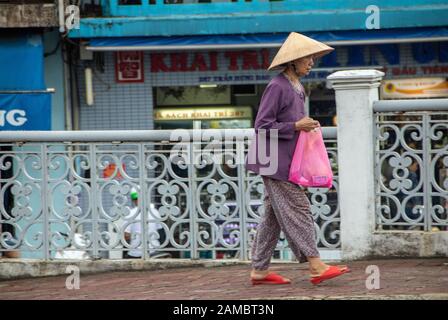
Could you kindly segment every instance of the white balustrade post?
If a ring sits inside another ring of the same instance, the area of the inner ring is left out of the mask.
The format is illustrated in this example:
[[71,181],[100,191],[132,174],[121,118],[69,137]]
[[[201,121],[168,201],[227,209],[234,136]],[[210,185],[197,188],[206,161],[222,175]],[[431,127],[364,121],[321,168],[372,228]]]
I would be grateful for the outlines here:
[[332,73],[327,79],[335,90],[336,97],[337,117],[338,158],[339,178],[339,203],[341,215],[341,236],[342,258],[348,260],[359,259],[370,254],[372,236],[375,226],[375,199],[374,156],[375,148],[374,137],[373,102],[378,100],[378,88],[384,73],[376,70],[348,70]]

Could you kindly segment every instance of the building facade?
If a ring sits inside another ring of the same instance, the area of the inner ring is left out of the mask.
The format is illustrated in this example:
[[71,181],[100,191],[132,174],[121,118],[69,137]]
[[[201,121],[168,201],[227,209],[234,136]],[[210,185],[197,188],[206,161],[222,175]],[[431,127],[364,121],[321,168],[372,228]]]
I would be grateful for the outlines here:
[[[448,70],[448,34],[447,21],[443,17],[448,9],[447,1],[418,1],[409,6],[401,1],[381,1],[373,9],[366,0],[349,5],[342,1],[270,1],[196,3],[195,1],[157,2],[155,1],[104,1],[95,12],[102,11],[102,16],[81,18],[81,27],[69,33],[73,41],[78,41],[82,52],[78,69],[79,117],[79,129],[150,129],[251,127],[265,86],[276,73],[266,71],[267,67],[286,36],[292,31],[301,32],[335,47],[335,51],[318,62],[313,72],[302,80],[307,89],[309,115],[316,118],[326,127],[337,124],[334,94],[327,84],[326,77],[331,73],[340,69],[376,68],[386,73],[382,94],[384,98],[448,96],[447,82]],[[319,13],[318,9],[326,9],[331,15]],[[400,90],[404,86],[418,92]],[[432,94],[422,94],[428,87]]]
[[[57,130],[71,129],[67,125],[66,98],[64,80],[64,62],[62,49],[63,35],[59,33],[58,9],[58,1],[50,0],[33,0],[29,1],[7,0],[0,2],[0,131],[9,131],[12,135],[14,131]],[[10,223],[11,214],[22,229],[27,229],[27,222],[12,214],[14,208],[21,200],[18,194],[14,193],[14,189],[25,184],[26,176],[17,174],[18,163],[4,153],[14,151],[13,147],[0,144],[0,153],[2,165],[0,172],[0,187],[2,191],[0,201],[0,233],[5,234],[5,239],[18,237],[17,227]],[[40,199],[34,196],[28,204],[34,207],[39,207]],[[17,241],[10,240],[6,244],[13,247],[17,247]],[[23,257],[41,257],[32,254],[28,256],[24,253]],[[15,177],[14,183],[8,183],[8,179]],[[24,240],[28,241],[33,237],[27,236]],[[0,247],[4,247],[5,243],[1,243]],[[32,162],[28,159],[28,165]]]

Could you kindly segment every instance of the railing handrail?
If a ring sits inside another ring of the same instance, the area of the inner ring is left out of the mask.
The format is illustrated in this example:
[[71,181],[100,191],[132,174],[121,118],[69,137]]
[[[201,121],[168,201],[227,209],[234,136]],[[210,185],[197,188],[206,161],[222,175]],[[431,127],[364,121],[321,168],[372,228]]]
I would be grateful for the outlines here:
[[[224,141],[233,140],[242,140],[252,137],[254,133],[254,128],[248,129],[188,129],[176,131],[177,130],[145,130],[91,131],[0,131],[0,142],[111,142],[142,141],[169,141],[173,142],[204,141],[209,141],[215,138],[219,138]],[[329,139],[336,139],[337,134],[336,127],[322,127],[323,137]]]
[[373,112],[392,112],[415,111],[448,111],[448,99],[423,99],[407,100],[402,99],[398,100],[381,100],[373,102]]

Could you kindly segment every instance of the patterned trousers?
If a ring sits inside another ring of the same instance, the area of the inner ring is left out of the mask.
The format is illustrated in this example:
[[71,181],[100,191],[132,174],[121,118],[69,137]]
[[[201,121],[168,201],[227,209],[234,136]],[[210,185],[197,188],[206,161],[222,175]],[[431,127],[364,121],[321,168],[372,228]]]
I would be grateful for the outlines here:
[[264,270],[268,269],[272,255],[279,240],[281,230],[284,232],[290,248],[299,262],[303,262],[307,261],[306,257],[319,257],[315,236],[315,231],[314,222],[310,210],[310,204],[305,192],[298,186],[290,182],[263,177],[265,189],[264,206],[265,211],[261,222],[258,226],[252,249],[252,265],[255,270]]

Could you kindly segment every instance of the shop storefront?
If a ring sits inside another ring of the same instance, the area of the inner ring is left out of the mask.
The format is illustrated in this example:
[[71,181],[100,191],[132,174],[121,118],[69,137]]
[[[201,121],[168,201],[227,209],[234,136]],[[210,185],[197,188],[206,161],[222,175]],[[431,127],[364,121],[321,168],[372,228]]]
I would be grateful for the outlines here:
[[95,53],[96,57],[101,55],[103,63],[99,66],[91,61],[84,61],[93,71],[92,89],[94,100],[90,106],[86,104],[86,84],[83,67],[79,69],[80,117],[80,129],[137,129],[248,128],[252,127],[258,106],[265,87],[273,75],[265,71],[271,57],[276,53],[272,50],[262,49],[263,50],[177,52],[162,53],[154,52],[113,52]]
[[[93,83],[92,88],[95,99],[90,107],[86,104],[85,89],[86,85],[83,67],[79,69],[80,115],[80,129],[160,129],[191,128],[247,128],[252,126],[257,113],[258,105],[266,85],[275,74],[266,70],[278,48],[266,48],[262,49],[211,51],[213,50],[159,52],[141,51],[95,52],[95,61],[102,61],[101,66],[90,61],[83,61],[84,65],[93,68]],[[366,45],[335,46],[336,50],[317,63],[311,74],[302,79],[308,95],[307,106],[310,116],[315,117],[325,126],[334,125],[336,112],[333,90],[326,85],[326,77],[336,70],[352,68],[375,68],[385,72],[385,81],[381,92],[384,99],[414,97],[410,95],[387,95],[388,89],[402,87],[392,81],[404,79],[436,78],[438,94],[432,96],[443,97],[448,96],[445,81],[448,76],[448,42],[422,42],[420,43],[406,43]]]

